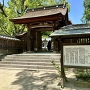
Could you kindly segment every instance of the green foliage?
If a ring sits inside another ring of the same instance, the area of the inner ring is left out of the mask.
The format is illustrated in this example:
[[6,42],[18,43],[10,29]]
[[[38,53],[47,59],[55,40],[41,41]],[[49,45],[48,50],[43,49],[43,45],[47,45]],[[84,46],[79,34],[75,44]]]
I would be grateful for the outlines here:
[[74,71],[75,73],[75,77],[76,75],[77,80],[89,81],[90,83],[90,69],[75,69]]
[[42,37],[49,37],[49,36],[51,32],[52,31],[45,31],[47,32],[42,32]]
[[[25,32],[26,31],[26,27],[23,25],[16,25],[9,21],[9,19],[19,17],[23,15],[27,9],[28,8],[35,8],[45,6],[57,4],[64,3],[68,1],[66,0],[9,0],[8,2],[8,6],[6,6],[8,7],[4,6],[4,4],[5,0],[3,0],[3,6],[1,3],[0,6],[0,34],[12,35],[10,36]],[[68,7],[71,5],[67,4]]]
[[90,73],[81,73],[76,75],[77,80],[80,79],[80,80],[89,81],[90,83]]
[[81,19],[82,22],[85,23],[90,23],[90,0],[84,0],[83,3],[84,9],[84,13],[82,18]]

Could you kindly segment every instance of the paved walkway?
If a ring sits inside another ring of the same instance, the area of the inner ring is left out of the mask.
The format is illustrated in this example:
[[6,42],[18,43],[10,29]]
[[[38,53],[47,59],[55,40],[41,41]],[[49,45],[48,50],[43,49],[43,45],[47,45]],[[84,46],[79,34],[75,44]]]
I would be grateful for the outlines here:
[[[50,72],[36,71],[20,70],[14,70],[4,69],[0,69],[0,90],[62,90],[60,86],[59,84],[58,86],[60,79],[57,74],[56,72]],[[75,87],[72,82],[68,81],[66,84],[64,89],[63,90],[90,90],[90,88],[87,88]],[[71,77],[72,79],[73,73],[70,74],[70,72],[67,76],[67,77]]]

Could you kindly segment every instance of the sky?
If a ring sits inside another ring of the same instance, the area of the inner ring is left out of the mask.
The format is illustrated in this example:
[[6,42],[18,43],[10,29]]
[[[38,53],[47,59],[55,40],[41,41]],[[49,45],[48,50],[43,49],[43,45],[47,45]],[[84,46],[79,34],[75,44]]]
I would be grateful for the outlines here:
[[69,19],[71,20],[73,24],[78,24],[82,23],[80,19],[82,18],[84,12],[83,1],[84,0],[68,0],[68,1],[70,4],[70,11],[68,15],[69,15]]
[[[84,0],[68,0],[68,1],[70,4],[70,11],[68,15],[69,15],[69,20],[74,24],[81,24],[82,23],[80,19],[82,18],[84,12],[83,1]],[[10,0],[5,0],[5,5],[7,5],[7,1],[8,1]],[[2,2],[2,0],[0,0],[1,4]]]

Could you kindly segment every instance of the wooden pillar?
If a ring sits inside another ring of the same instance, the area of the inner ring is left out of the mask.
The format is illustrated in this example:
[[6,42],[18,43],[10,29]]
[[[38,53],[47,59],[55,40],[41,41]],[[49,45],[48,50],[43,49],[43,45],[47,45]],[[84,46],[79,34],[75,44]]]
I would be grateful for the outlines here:
[[60,40],[59,38],[58,40],[58,52],[60,52],[61,51]]
[[27,46],[26,42],[27,38],[22,38],[22,49],[24,53],[26,50],[26,44]]
[[37,32],[35,30],[34,35],[35,40],[34,43],[34,51],[37,51]]
[[36,45],[37,51],[41,51],[42,47],[42,40],[41,33],[42,32],[38,31],[36,33]]
[[37,33],[39,34],[39,39],[38,37],[39,41],[38,39],[39,43],[38,45],[40,46],[38,47],[40,52],[42,49],[42,37],[41,32]]
[[53,38],[53,52],[55,52],[55,38]]
[[31,47],[31,42],[30,35],[31,37],[30,25],[28,23],[27,28],[28,26],[27,37],[27,51],[31,51],[30,45]]
[[[54,52],[58,51],[57,46],[58,42],[57,44],[56,38],[53,38],[53,52]],[[57,21],[54,21],[53,24],[53,31],[57,29]]]
[[35,35],[35,31],[33,30],[31,30],[31,39],[30,37],[31,41],[31,48],[30,46],[32,52],[33,51],[34,51],[36,38]]
[[58,43],[56,39],[57,38],[53,38],[53,52],[57,52],[58,50]]

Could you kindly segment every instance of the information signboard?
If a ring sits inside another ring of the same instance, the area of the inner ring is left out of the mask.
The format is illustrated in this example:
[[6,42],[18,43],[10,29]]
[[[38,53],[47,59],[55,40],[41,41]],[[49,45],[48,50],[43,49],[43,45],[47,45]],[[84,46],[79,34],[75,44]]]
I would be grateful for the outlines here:
[[63,57],[64,67],[65,65],[68,66],[79,66],[90,67],[90,45],[64,45],[63,48]]

